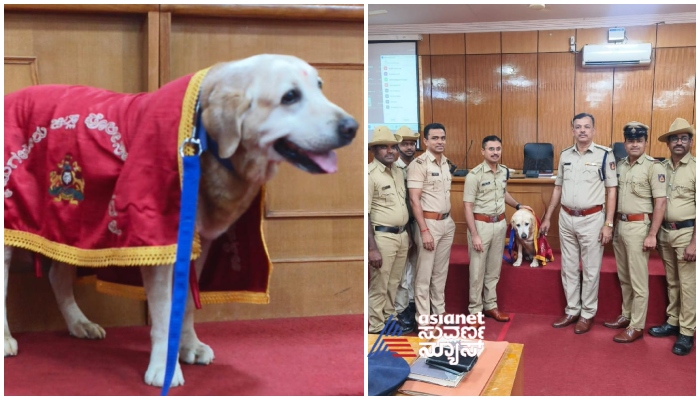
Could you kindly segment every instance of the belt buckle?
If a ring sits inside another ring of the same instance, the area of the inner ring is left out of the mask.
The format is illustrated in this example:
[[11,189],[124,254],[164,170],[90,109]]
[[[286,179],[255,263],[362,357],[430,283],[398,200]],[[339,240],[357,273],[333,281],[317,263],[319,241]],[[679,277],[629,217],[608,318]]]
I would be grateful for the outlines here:
[[621,214],[620,220],[621,219],[623,221],[628,221],[628,217],[627,214]]
[[489,219],[491,223],[499,222],[498,221],[498,216],[489,216]]
[[398,233],[400,234],[404,232],[405,230],[405,226],[402,226],[398,228]]
[[582,211],[580,210],[573,210],[573,212],[572,216],[574,216],[578,217],[582,216]]
[[669,225],[670,229],[675,230],[679,229],[676,227],[676,223],[674,222],[673,222],[669,223]]

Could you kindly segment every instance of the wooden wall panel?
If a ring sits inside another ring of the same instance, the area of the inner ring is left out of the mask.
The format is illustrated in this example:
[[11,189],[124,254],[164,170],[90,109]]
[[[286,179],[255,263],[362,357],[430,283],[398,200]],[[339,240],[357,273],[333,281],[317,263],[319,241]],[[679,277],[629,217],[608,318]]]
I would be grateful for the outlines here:
[[431,56],[419,56],[420,76],[421,87],[420,85],[421,95],[420,101],[421,107],[421,124],[419,127],[422,138],[422,129],[426,124],[433,121],[432,100],[432,79]]
[[[318,216],[349,215],[360,217],[364,216],[363,188],[364,184],[363,176],[357,173],[357,168],[361,166],[363,154],[366,150],[361,135],[350,145],[337,150],[339,170],[336,174],[314,176],[311,180],[308,174],[285,163],[280,166],[279,175],[284,179],[275,179],[267,184],[266,203],[268,216],[273,213],[299,216],[310,215]],[[338,69],[319,68],[319,75],[323,79],[325,96],[356,118],[359,126],[364,126],[362,101],[364,85],[363,69],[349,69],[344,68]],[[323,188],[324,196],[309,196],[309,193],[316,193],[319,188]]]
[[[94,86],[121,92],[139,92],[148,90],[147,79],[147,71],[143,66],[148,63],[144,49],[147,31],[144,31],[146,16],[137,14],[117,15],[99,14],[95,15],[75,14],[30,14],[6,12],[4,22],[4,56],[36,56],[41,84],[80,84]],[[118,49],[118,51],[108,51],[108,49]]]
[[696,83],[695,70],[696,51],[695,47],[686,47],[684,48],[657,48],[656,53],[656,67],[655,71],[652,120],[650,139],[651,148],[647,148],[648,154],[657,157],[664,157],[668,158],[670,153],[666,144],[658,142],[657,138],[667,132],[673,122],[677,118],[683,118],[692,123],[694,116]]
[[625,34],[627,38],[626,43],[632,44],[639,43],[652,43],[652,48],[656,47],[657,29],[655,25],[649,26],[635,26],[625,27]]
[[452,55],[450,56],[431,56],[432,84],[432,98],[433,118],[432,122],[442,123],[445,127],[447,140],[445,155],[454,163],[459,163],[465,156],[467,139],[466,122],[466,69],[465,55]]
[[[624,137],[622,129],[626,123],[633,121],[637,121],[645,124],[651,127],[652,107],[652,99],[654,87],[654,77],[655,49],[652,52],[652,61],[651,65],[645,67],[623,68],[615,68],[614,77],[612,142],[624,142]],[[605,143],[599,142],[600,144],[609,145]]]
[[501,32],[502,48],[502,53],[536,53],[538,50],[538,31],[526,31],[524,32]]
[[4,62],[4,75],[5,79],[4,94],[12,93],[13,92],[26,87],[39,84],[39,77],[36,57],[5,57]]
[[362,23],[276,21],[236,20],[216,18],[200,18],[181,16],[173,16],[170,48],[171,80],[222,61],[236,60],[263,53],[294,55],[310,63],[329,63],[336,64],[364,62],[363,27]]
[[595,118],[596,136],[594,139],[596,143],[607,146],[611,145],[612,131],[612,107],[613,85],[613,68],[583,68],[581,64],[582,53],[578,53],[577,56],[576,66],[575,107],[574,115],[583,112],[589,113]]
[[430,35],[430,54],[435,55],[449,55],[464,54],[465,42],[465,35],[460,33],[461,34],[436,34]]
[[685,47],[687,46],[696,47],[696,24],[658,24],[657,43],[657,47]]
[[588,29],[576,29],[576,50],[579,51],[587,44],[608,44],[608,28],[590,28]]
[[[466,99],[467,119],[466,129],[467,146],[463,151],[469,150],[469,143],[473,143],[469,151],[467,168],[470,169],[484,161],[480,150],[483,137],[491,135],[501,136],[501,54],[493,55],[466,55]],[[464,152],[460,158],[452,161],[462,167],[464,164]]]
[[571,131],[571,120],[574,110],[574,66],[575,58],[573,54],[565,53],[539,53],[538,58],[538,142],[552,143],[554,147],[554,166],[558,165],[560,151],[574,143]]
[[270,285],[270,303],[266,305],[248,304],[205,304],[202,309],[195,312],[195,322],[203,322],[233,320],[298,317],[347,314],[364,314],[364,272],[366,265],[361,259],[357,261],[335,262],[321,262],[305,265],[294,263],[275,263]]
[[417,54],[422,56],[423,55],[429,55],[431,54],[430,49],[430,36],[432,35],[427,34],[423,34],[422,36],[422,40],[418,41],[417,44]]
[[486,32],[484,33],[465,33],[466,45],[466,49],[465,47],[466,54],[492,54],[501,53],[501,32]]
[[269,253],[273,263],[306,260],[310,262],[335,260],[339,261],[348,260],[362,260],[364,246],[363,242],[364,218],[347,217],[349,218],[278,218],[266,219],[263,223],[263,229]]
[[502,64],[502,130],[503,150],[502,163],[513,169],[523,169],[523,148],[526,143],[537,142],[537,54],[504,54]]
[[542,53],[547,52],[568,52],[570,48],[570,38],[576,36],[576,30],[572,29],[568,29],[566,30],[547,30],[539,31],[539,40],[538,51]]

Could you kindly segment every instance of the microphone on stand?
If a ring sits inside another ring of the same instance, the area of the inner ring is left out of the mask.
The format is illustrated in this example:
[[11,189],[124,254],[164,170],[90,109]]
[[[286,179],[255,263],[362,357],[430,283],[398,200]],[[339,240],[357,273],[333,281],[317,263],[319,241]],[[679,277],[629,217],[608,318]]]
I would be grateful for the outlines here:
[[462,177],[467,175],[468,171],[466,168],[468,154],[473,144],[473,140],[471,140],[466,153],[465,156],[463,166],[465,167],[462,169],[457,169],[452,172],[453,176],[458,176]]

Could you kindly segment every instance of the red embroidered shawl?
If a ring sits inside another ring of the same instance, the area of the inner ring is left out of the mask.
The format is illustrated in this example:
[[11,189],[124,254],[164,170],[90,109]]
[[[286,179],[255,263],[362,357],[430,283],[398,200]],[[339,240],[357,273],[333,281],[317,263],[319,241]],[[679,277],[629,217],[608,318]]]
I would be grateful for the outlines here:
[[[195,102],[200,82],[206,74],[206,70],[176,80],[151,93],[124,94],[83,86],[47,85],[30,87],[5,96],[5,164],[4,168],[5,244],[30,250],[53,259],[80,266],[93,267],[157,265],[174,262],[179,218],[181,165],[178,153],[179,144],[191,133]],[[248,212],[229,231],[213,244],[200,284],[203,302],[242,301],[261,303],[268,301],[267,289],[271,267],[262,235],[261,210],[262,197],[258,196]],[[135,293],[130,289],[101,282],[102,289],[114,293]],[[192,259],[198,258],[200,252],[199,239],[195,237]],[[204,281],[215,287],[213,296],[207,296]],[[106,269],[99,268],[101,275],[116,275]],[[211,271],[216,265],[225,268],[223,273]],[[235,287],[236,293],[225,294],[227,287]],[[126,283],[136,283],[131,277]]]

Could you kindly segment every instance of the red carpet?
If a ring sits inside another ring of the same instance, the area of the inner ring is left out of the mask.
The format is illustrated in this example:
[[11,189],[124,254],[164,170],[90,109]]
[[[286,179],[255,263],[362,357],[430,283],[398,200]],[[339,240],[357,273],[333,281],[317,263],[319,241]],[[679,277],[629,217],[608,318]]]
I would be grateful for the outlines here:
[[[646,334],[641,339],[629,344],[614,343],[612,337],[619,331],[605,328],[597,318],[590,332],[583,334],[574,334],[573,326],[557,329],[551,327],[553,317],[516,314],[505,336],[506,341],[524,344],[523,358],[525,375],[523,393],[530,396],[565,396],[569,395],[584,396],[696,396],[696,353],[695,349],[687,356],[675,356],[671,351],[675,338],[655,338]],[[493,322],[487,329],[499,323]]]
[[[555,260],[540,268],[530,268],[528,262],[519,267],[514,267],[508,263],[503,263],[500,279],[497,288],[499,310],[510,313],[519,313],[556,316],[563,315],[566,304],[561,279],[561,255],[555,251]],[[446,312],[456,314],[468,313],[469,296],[468,289],[469,272],[468,267],[469,260],[467,246],[454,245],[452,249],[445,293],[446,299]],[[614,319],[621,313],[621,292],[614,255],[605,253],[601,270],[597,318]],[[647,323],[659,324],[664,322],[667,303],[665,276],[663,265],[655,250],[651,255],[649,263],[649,301],[647,317]]]
[[[249,395],[364,395],[364,332],[362,315],[321,317],[203,323],[197,324],[198,337],[213,348],[216,356],[214,363],[208,366],[182,365],[186,385],[169,390],[170,395]],[[160,395],[160,389],[148,386],[142,381],[148,363],[150,348],[149,327],[143,327],[107,328],[107,339],[100,341],[78,340],[69,336],[67,332],[16,333],[15,337],[19,343],[19,355],[4,360],[4,395]]]

